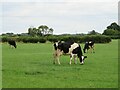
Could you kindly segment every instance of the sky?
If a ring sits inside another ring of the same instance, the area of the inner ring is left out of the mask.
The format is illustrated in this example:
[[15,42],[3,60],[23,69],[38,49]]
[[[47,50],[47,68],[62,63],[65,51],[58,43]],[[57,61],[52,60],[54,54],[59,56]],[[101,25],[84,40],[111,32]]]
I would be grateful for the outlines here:
[[54,32],[52,33],[57,34],[72,34],[87,33],[90,31],[94,30],[100,33],[103,33],[107,26],[114,22],[118,23],[118,1],[120,0],[1,0],[0,3],[0,34],[5,33],[23,33],[27,33],[29,27],[38,27],[41,25],[46,25],[50,28],[53,28]]

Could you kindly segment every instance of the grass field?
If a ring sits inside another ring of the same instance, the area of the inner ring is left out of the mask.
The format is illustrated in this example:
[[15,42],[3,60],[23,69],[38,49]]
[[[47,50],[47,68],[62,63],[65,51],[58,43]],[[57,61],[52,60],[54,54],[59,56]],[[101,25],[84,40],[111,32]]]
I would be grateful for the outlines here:
[[[72,65],[69,65],[69,56],[62,56],[60,59],[61,65],[53,65],[53,59],[52,55],[53,51],[53,47],[51,43],[43,44],[29,44],[17,43],[18,45],[17,49],[11,49],[6,43],[2,44],[2,87],[5,88],[117,88],[118,86],[118,41],[114,39],[111,43],[105,44],[95,44],[95,53],[86,53],[88,54],[84,54],[88,56],[83,66],[79,64],[79,61],[77,65],[76,65],[72,63]],[[81,46],[83,47],[83,43]]]

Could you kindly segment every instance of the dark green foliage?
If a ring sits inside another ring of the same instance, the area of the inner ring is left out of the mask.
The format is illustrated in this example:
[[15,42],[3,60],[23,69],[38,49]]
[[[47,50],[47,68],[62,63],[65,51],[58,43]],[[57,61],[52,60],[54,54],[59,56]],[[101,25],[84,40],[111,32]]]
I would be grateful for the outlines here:
[[47,39],[51,42],[54,42],[58,40],[59,41],[73,41],[79,43],[83,43],[87,41],[92,40],[96,42],[94,43],[107,43],[111,42],[111,38],[109,36],[101,35],[92,35],[78,36],[80,35],[74,36],[71,35],[67,36],[56,36],[56,39],[54,35],[54,37],[48,37],[51,39]]
[[118,23],[112,23],[111,25],[107,26],[107,28],[108,29],[104,30],[103,35],[105,35],[109,36],[113,39],[120,39],[120,26],[118,25],[116,24]]
[[50,36],[46,38],[48,39],[47,40],[51,42],[57,42],[59,40],[57,36]]
[[91,40],[95,41],[95,43],[107,43],[111,42],[111,38],[107,36],[103,35],[89,35],[91,36],[88,35],[86,36],[85,36],[81,38],[81,42],[83,42]]
[[37,40],[41,43],[46,43],[46,39],[44,38],[40,38]]
[[2,37],[1,41],[3,42],[7,42],[8,40],[8,38],[6,37]]
[[45,43],[46,41],[47,40],[43,37],[44,38],[40,37],[27,37],[25,38],[21,38],[21,41],[25,43],[36,43],[40,42],[41,43]]
[[27,36],[13,37],[2,37],[2,42],[7,42],[9,38],[10,39],[13,39],[18,42],[29,43],[39,43],[37,42],[41,43],[45,43],[47,41],[53,42],[62,41],[73,41],[79,43],[83,43],[87,41],[92,40],[96,42],[94,43],[107,43],[111,42],[111,37],[103,35],[87,35],[83,36],[77,35],[51,35],[49,36],[48,36],[44,37],[46,36],[36,37]]
[[91,31],[87,34],[90,35],[97,35],[101,33],[99,33],[94,30]]
[[120,31],[120,26],[118,25],[116,24],[118,23],[113,22],[115,23],[113,23],[109,26],[107,26],[107,29],[111,29],[115,30]]

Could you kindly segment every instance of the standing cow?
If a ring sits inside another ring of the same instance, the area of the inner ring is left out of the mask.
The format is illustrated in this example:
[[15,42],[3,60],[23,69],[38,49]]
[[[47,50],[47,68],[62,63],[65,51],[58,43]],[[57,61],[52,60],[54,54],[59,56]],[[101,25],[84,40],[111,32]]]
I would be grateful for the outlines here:
[[53,63],[55,64],[57,59],[58,64],[60,64],[59,57],[64,54],[70,55],[70,60],[69,64],[73,63],[72,62],[73,56],[74,58],[74,63],[77,64],[77,56],[79,59],[81,64],[84,64],[84,59],[88,57],[87,56],[83,56],[82,52],[81,47],[78,43],[72,42],[58,42],[54,43],[54,48],[55,50],[54,55],[54,59]]
[[87,53],[90,48],[90,50],[91,54],[93,50],[93,53],[95,53],[94,50],[94,41],[87,41],[89,42],[85,42],[84,49],[83,50],[85,54],[87,49]]
[[8,40],[8,44],[12,47],[17,48],[16,42],[13,40]]

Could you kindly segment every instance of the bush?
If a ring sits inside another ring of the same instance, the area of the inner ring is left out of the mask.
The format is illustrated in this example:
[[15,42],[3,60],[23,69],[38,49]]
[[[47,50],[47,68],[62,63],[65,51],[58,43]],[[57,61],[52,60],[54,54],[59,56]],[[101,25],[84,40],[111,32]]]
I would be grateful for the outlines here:
[[46,43],[46,39],[44,38],[39,38],[38,42],[39,41],[41,43]]
[[17,37],[5,36],[4,36],[0,38],[2,42],[8,42],[9,40],[13,40],[17,41]]
[[21,41],[25,43],[36,43],[40,42],[41,43],[45,43],[46,41],[47,40],[43,37],[21,37],[20,41]]
[[81,38],[82,40],[83,38],[82,42],[86,42],[87,41],[92,40],[96,43],[107,43],[111,42],[111,38],[107,36],[103,35],[92,35],[88,36],[88,35]]
[[111,38],[109,36],[101,35],[87,35],[83,36],[75,35],[77,36],[73,35],[75,36],[71,35],[67,36],[68,35],[64,36],[60,35],[62,36],[58,36],[54,37],[56,36],[52,37],[51,37],[47,39],[51,42],[60,41],[73,41],[79,43],[83,43],[87,41],[92,40],[96,42],[94,43],[107,43],[111,42]]
[[47,40],[51,42],[57,42],[59,40],[57,36],[49,36],[51,37],[47,37]]
[[[111,42],[111,37],[108,36],[102,35],[86,35],[82,36],[78,35],[55,35],[53,36],[41,37],[37,37],[25,36],[9,37],[7,36],[1,37],[2,42],[6,42],[10,39],[12,39],[19,42],[30,43],[39,43],[37,42],[42,43],[46,43],[46,41],[54,42],[59,41],[73,41],[79,43],[83,43],[89,40],[92,40],[96,42],[94,43],[107,43]],[[117,37],[112,37],[113,38],[119,38]]]
[[1,41],[3,42],[7,42],[8,41],[8,37],[1,37]]

